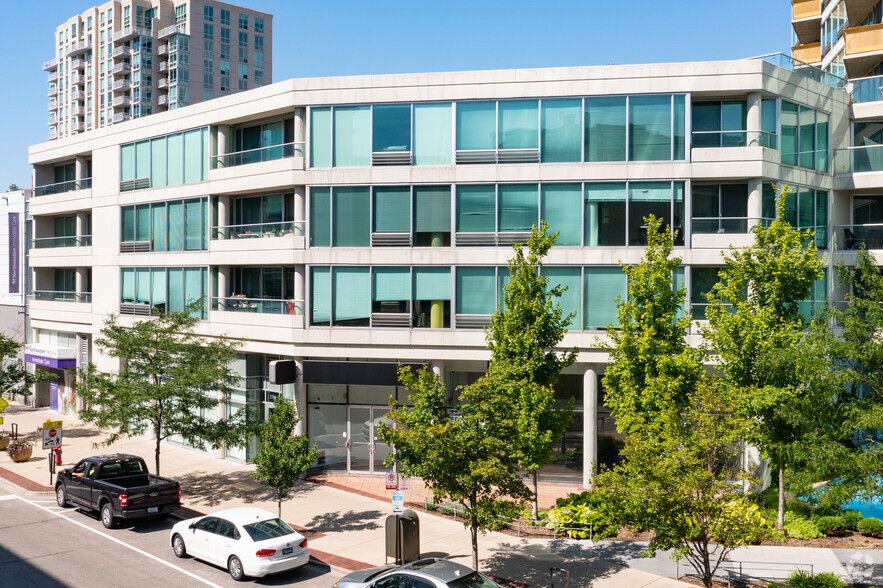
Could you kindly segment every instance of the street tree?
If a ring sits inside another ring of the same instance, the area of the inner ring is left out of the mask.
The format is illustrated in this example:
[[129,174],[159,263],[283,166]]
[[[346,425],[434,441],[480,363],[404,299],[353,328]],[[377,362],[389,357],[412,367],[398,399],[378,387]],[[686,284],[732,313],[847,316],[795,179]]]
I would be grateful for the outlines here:
[[20,190],[19,186],[17,184],[13,183],[11,183],[8,187],[8,191],[11,192]]
[[22,344],[15,341],[5,335],[0,334],[0,396],[5,395],[11,399],[16,395],[29,396],[31,392],[30,388],[34,383],[56,379],[56,375],[41,369],[29,374],[19,356]]
[[806,333],[806,323],[800,312],[800,302],[810,298],[814,282],[823,276],[823,263],[819,259],[812,231],[795,229],[785,219],[786,199],[795,191],[785,184],[777,192],[776,217],[768,226],[759,225],[753,228],[754,244],[740,249],[732,248],[725,256],[726,267],[720,272],[720,279],[708,295],[708,326],[701,331],[712,353],[719,357],[723,375],[729,385],[742,390],[740,408],[753,424],[748,437],[778,469],[779,485],[778,526],[784,525],[785,470],[793,454],[805,440],[802,422],[795,410],[813,404],[802,402],[801,396],[805,389],[793,364],[796,348],[801,345]]
[[315,445],[310,446],[307,436],[294,434],[294,428],[300,419],[296,408],[292,402],[279,395],[274,399],[274,405],[266,422],[261,425],[259,434],[260,440],[258,451],[253,461],[256,465],[255,471],[250,474],[252,478],[262,481],[277,493],[278,517],[282,516],[281,511],[282,501],[287,498],[290,491],[316,460],[319,452]]
[[196,335],[194,313],[202,303],[198,300],[185,311],[166,314],[134,322],[131,327],[120,324],[118,315],[110,315],[95,342],[104,354],[121,361],[118,373],[102,373],[91,363],[77,373],[76,392],[85,402],[85,408],[78,414],[81,418],[111,432],[102,444],[109,445],[124,437],[141,436],[150,431],[155,439],[155,473],[160,474],[161,442],[176,434],[195,447],[218,447],[221,442],[233,445],[243,445],[254,429],[254,419],[248,419],[244,408],[225,419],[218,419],[219,399],[228,400],[239,377],[229,366],[236,357],[236,344],[223,337],[211,340]]
[[514,254],[508,263],[509,281],[502,289],[502,300],[486,331],[486,341],[491,354],[489,369],[495,376],[494,381],[508,381],[504,389],[512,392],[517,418],[517,440],[513,455],[531,478],[533,495],[532,503],[533,519],[537,518],[538,471],[550,461],[552,451],[573,418],[572,403],[556,409],[554,385],[558,380],[561,371],[576,360],[577,348],[560,352],[556,350],[575,314],[564,315],[558,301],[566,289],[559,285],[549,286],[549,280],[541,274],[542,260],[557,239],[557,233],[549,234],[547,222],[542,221],[538,229],[535,225],[525,247],[513,243]]
[[396,449],[386,458],[386,465],[391,466],[398,462],[401,474],[422,478],[438,502],[447,501],[462,505],[464,525],[470,530],[473,568],[478,569],[478,535],[492,528],[511,503],[507,499],[525,501],[531,493],[517,476],[516,467],[510,456],[517,429],[517,419],[508,386],[511,380],[496,380],[490,372],[471,385],[457,390],[459,398],[455,409],[449,409],[445,384],[425,366],[414,373],[406,366],[401,366],[398,373],[400,383],[410,391],[409,406],[401,406],[392,401],[392,409],[387,415],[391,424],[380,423],[378,434],[380,439]]

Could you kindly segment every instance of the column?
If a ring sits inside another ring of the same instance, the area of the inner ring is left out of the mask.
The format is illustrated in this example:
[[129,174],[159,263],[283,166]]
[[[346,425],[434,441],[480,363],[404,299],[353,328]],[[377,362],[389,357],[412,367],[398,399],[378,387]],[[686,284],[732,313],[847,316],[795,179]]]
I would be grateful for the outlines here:
[[228,125],[218,125],[217,130],[217,137],[216,152],[217,156],[215,168],[221,168],[225,167],[225,158],[222,156],[227,154],[230,129]]
[[293,295],[295,311],[293,312],[297,315],[305,315],[305,265],[295,265],[294,282],[294,290]]
[[750,231],[755,225],[759,224],[763,212],[762,207],[762,179],[750,179],[748,182],[748,199],[747,204],[748,230]]
[[299,419],[298,423],[295,426],[294,433],[297,435],[307,435],[307,404],[306,387],[303,381],[303,358],[294,358],[297,369],[297,378],[294,384],[294,397],[295,405]]
[[295,109],[294,118],[294,157],[305,157],[305,116],[306,108],[300,107]]
[[88,187],[80,183],[88,178],[89,178],[88,167],[88,161],[86,157],[82,156],[77,156],[75,160],[75,178],[77,182],[77,189]]
[[218,299],[217,310],[225,310],[226,308],[227,299],[230,295],[229,287],[230,279],[229,281],[230,266],[218,266],[217,279],[217,292]]
[[584,421],[583,442],[584,446],[583,469],[583,486],[587,489],[592,488],[592,478],[597,462],[597,404],[598,400],[596,371],[591,368],[587,368],[584,374]]
[[87,233],[88,229],[88,213],[85,211],[79,211],[76,213],[75,228],[75,232],[77,241],[77,245],[85,245],[83,237],[88,236],[92,236]]
[[430,368],[431,372],[441,380],[444,380],[444,361],[436,360],[431,360],[430,363]]
[[746,123],[747,129],[747,146],[762,146],[762,139],[760,131],[761,127],[761,103],[762,101],[760,92],[748,93],[747,104],[747,119]]
[[84,296],[87,284],[87,280],[86,276],[88,267],[75,267],[75,291],[76,293],[75,302],[86,302]]
[[223,239],[231,238],[232,236],[230,232],[231,218],[229,213],[230,209],[230,195],[221,195],[217,197],[217,227],[224,227],[217,232],[218,238]]
[[306,236],[306,218],[305,214],[306,206],[306,190],[305,186],[296,186],[294,192],[294,211],[293,209],[294,219],[293,234],[296,236]]

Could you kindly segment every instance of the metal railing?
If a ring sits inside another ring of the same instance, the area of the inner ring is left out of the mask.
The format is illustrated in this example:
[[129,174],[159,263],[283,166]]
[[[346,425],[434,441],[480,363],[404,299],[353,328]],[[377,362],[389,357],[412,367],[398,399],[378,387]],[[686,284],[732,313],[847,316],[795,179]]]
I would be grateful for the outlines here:
[[294,142],[231,153],[213,156],[212,162],[215,169],[276,160],[294,157],[304,157],[305,142]]
[[92,177],[78,180],[73,180],[35,187],[33,191],[33,197],[56,194],[72,191],[87,189],[92,188]]
[[59,291],[41,290],[35,290],[33,294],[33,299],[40,301],[57,301],[81,303],[91,303],[92,299],[90,292]]
[[305,221],[286,221],[284,222],[258,223],[222,226],[213,227],[212,232],[212,239],[258,238],[263,237],[281,236],[289,234],[293,234],[297,236],[305,236]]
[[836,149],[834,153],[834,172],[837,174],[852,173],[875,172],[883,171],[883,145],[867,145]]
[[[713,575],[714,578],[727,582],[727,586],[746,586],[755,587],[767,586],[762,582],[775,581],[783,588],[789,588],[789,585],[780,583],[797,570],[804,570],[814,576],[814,564],[808,563],[747,561],[733,561],[724,559]],[[693,567],[688,564],[678,561],[676,565],[676,579],[687,578],[699,578]]]
[[853,101],[857,103],[863,103],[883,100],[883,76],[873,76],[864,78],[850,80],[852,85],[851,94]]
[[883,249],[883,223],[848,225],[838,225],[834,226],[834,250],[857,250],[862,248],[869,249]]
[[276,299],[254,298],[236,295],[228,297],[211,297],[211,309],[220,311],[271,314],[304,315],[304,301],[291,299]]
[[845,88],[848,80],[820,69],[783,53],[773,53],[749,58],[747,59],[757,59],[765,61],[783,69],[793,72],[823,84],[837,88]]
[[749,233],[754,226],[759,225],[768,226],[774,219],[762,217],[693,217],[691,225],[692,234],[744,234]]
[[91,235],[82,235],[80,236],[48,237],[36,238],[32,238],[32,248],[37,249],[67,247],[76,247],[91,246],[92,242]]
[[692,148],[742,147],[753,147],[760,146],[774,149],[778,149],[778,137],[776,133],[759,130],[716,130],[714,131],[692,131]]

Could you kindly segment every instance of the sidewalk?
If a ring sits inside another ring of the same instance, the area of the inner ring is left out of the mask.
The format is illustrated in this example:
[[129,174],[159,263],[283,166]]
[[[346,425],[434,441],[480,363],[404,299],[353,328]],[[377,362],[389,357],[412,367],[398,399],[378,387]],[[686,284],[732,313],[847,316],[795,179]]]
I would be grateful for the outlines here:
[[[606,541],[597,544],[569,539],[521,539],[501,533],[489,533],[479,538],[481,569],[488,574],[529,586],[550,586],[550,567],[570,571],[570,586],[623,587],[682,587],[686,584],[673,580],[678,571],[666,552],[654,558],[640,558],[644,544]],[[341,572],[385,564],[385,520],[391,508],[382,478],[322,473],[298,484],[282,507],[284,520],[307,530],[312,555]],[[4,452],[0,456],[0,477],[13,492],[51,493],[48,458],[35,434],[38,426],[48,419],[63,421],[63,464],[59,469],[70,467],[83,457],[105,453],[124,452],[142,456],[153,471],[154,442],[145,438],[122,439],[110,447],[92,448],[92,444],[105,436],[72,416],[11,403],[4,413],[6,431],[15,422],[22,437],[37,442],[33,457],[26,463],[13,463]],[[249,477],[253,466],[216,458],[210,454],[166,443],[161,451],[161,474],[181,482],[183,506],[196,513],[181,513],[190,516],[236,506],[254,505],[276,513],[275,493]],[[866,583],[883,581],[883,552],[760,546],[736,550],[731,561],[813,563],[815,573],[828,571]],[[460,523],[418,510],[422,556],[447,557],[471,566],[471,550],[468,530]],[[555,494],[579,490],[564,486],[542,489],[548,501]],[[422,487],[412,484],[410,500],[417,501]],[[556,573],[555,586],[563,586],[563,573]]]

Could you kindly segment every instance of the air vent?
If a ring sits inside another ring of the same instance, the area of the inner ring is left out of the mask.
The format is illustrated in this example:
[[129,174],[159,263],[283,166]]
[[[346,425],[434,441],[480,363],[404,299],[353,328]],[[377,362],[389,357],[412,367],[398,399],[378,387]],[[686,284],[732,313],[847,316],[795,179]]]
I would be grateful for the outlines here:
[[147,304],[120,303],[120,315],[149,316],[151,315],[151,307]]
[[372,166],[378,166],[403,165],[412,165],[411,152],[409,151],[396,151],[392,152],[372,152]]
[[119,188],[120,192],[130,191],[149,188],[150,186],[150,178],[141,178],[139,179],[129,180],[120,182],[120,186]]
[[478,329],[487,327],[491,319],[491,315],[475,315],[457,314],[455,317],[457,328]]
[[411,233],[372,233],[371,238],[371,245],[375,247],[411,247]]
[[372,313],[371,318],[371,327],[387,327],[410,328],[411,324],[411,315],[408,313]]
[[136,241],[132,242],[120,242],[120,253],[142,253],[151,251],[151,243],[148,241]]

